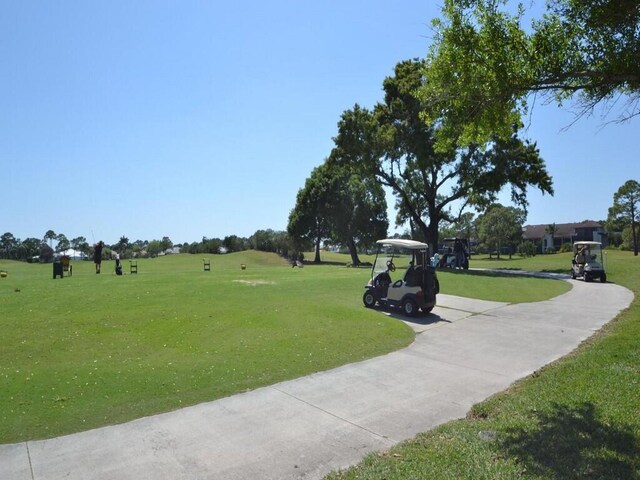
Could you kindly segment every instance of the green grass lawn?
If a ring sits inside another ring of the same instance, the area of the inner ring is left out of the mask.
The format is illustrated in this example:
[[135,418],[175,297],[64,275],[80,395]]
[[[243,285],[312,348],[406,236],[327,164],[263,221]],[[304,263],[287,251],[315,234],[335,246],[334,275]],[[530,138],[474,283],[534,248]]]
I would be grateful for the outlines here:
[[438,270],[438,277],[442,293],[479,299],[487,299],[510,303],[537,302],[568,292],[571,288],[569,283],[533,277],[519,276],[507,273],[503,274],[491,272],[487,272],[455,270]]
[[[6,278],[0,278],[0,328],[3,332],[0,347],[0,443],[7,443],[55,436],[119,422],[195,404],[386,353],[404,347],[413,341],[413,331],[397,320],[362,306],[361,298],[370,270],[333,265],[292,268],[278,256],[250,251],[236,254],[211,256],[212,272],[203,272],[201,256],[177,255],[138,261],[139,275],[114,276],[114,262],[103,262],[103,273],[96,276],[92,262],[73,262],[74,276],[52,280],[52,266],[0,261],[0,269],[10,272]],[[563,282],[522,278],[481,277],[445,272],[441,273],[442,291],[505,301],[531,301],[560,294],[567,289]],[[348,262],[344,255],[330,259],[333,263]],[[129,271],[127,260],[123,261],[124,271]]]
[[[628,252],[609,251],[607,265],[608,280],[629,287],[636,296],[632,305],[592,338],[585,342],[571,355],[519,382],[510,389],[474,406],[467,419],[452,422],[425,433],[387,452],[370,455],[359,465],[347,471],[328,475],[328,479],[418,479],[433,478],[478,479],[640,479],[640,315],[640,257],[634,257]],[[567,272],[571,256],[567,254],[539,256],[529,259],[500,260],[472,259],[472,267],[495,267]]]

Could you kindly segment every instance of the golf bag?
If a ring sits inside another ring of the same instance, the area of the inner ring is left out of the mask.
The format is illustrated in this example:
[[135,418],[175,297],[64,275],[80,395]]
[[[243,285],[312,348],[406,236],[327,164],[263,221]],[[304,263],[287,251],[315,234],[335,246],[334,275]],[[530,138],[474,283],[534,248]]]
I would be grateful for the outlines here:
[[116,275],[123,275],[121,263],[119,258],[116,258],[115,263],[115,271]]

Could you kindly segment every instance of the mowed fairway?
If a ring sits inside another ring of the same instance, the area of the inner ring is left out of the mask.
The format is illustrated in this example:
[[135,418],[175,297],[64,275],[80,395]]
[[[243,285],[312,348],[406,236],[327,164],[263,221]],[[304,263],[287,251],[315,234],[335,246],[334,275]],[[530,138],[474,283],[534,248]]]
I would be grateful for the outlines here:
[[[93,262],[73,262],[74,276],[52,280],[52,266],[0,261],[0,269],[9,271],[9,276],[0,280],[0,326],[2,333],[0,356],[0,443],[45,438],[124,421],[207,401],[397,350],[412,342],[413,331],[397,319],[363,307],[361,298],[371,271],[335,265],[346,256],[322,258],[335,264],[294,269],[276,255],[249,251],[235,254],[210,256],[213,271],[204,273],[201,256],[177,255],[138,261],[139,275],[129,275],[129,261],[123,261],[125,276],[114,275],[114,261],[103,262],[103,274],[95,275]],[[570,287],[564,282],[517,277],[486,277],[440,271],[442,292],[511,302],[536,301],[563,293]]]
[[[2,333],[0,360],[0,443],[53,436],[119,422],[217,398],[392,351],[411,343],[413,332],[401,322],[362,307],[361,297],[368,270],[329,266],[311,266],[293,269],[276,255],[252,252],[221,256],[211,256],[213,271],[204,273],[200,256],[178,255],[139,261],[139,275],[114,276],[112,261],[103,263],[103,274],[95,275],[93,263],[75,261],[73,276],[52,280],[52,266],[1,261],[0,268],[10,271],[7,278],[0,279],[0,326]],[[128,274],[128,261],[123,262],[124,269]]]

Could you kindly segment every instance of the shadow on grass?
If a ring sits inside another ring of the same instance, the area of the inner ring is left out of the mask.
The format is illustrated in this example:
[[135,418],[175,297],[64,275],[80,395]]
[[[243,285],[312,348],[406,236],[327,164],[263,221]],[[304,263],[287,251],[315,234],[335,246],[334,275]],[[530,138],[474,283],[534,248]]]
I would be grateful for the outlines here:
[[452,322],[443,318],[436,314],[432,313],[425,313],[421,312],[414,317],[410,317],[403,315],[397,310],[392,308],[384,307],[378,307],[382,312],[395,319],[414,324],[419,325],[431,325],[439,323],[452,323]]
[[513,278],[514,276],[534,278],[539,277],[543,278],[548,277],[554,277],[556,275],[561,275],[567,278],[569,277],[569,271],[566,269],[545,269],[538,271],[527,271],[520,268],[498,268],[494,269],[480,270],[438,269],[438,271],[458,275],[462,275],[488,277],[500,277],[502,278],[509,277]]
[[560,268],[558,269],[542,269],[541,272],[545,273],[564,274],[570,274],[570,268]]
[[438,272],[448,273],[456,275],[474,276],[483,277],[512,277],[520,272],[524,275],[526,272],[519,268],[503,268],[492,270],[476,270],[450,269],[446,268],[442,269],[438,268],[437,271]]
[[502,443],[509,456],[515,456],[526,469],[528,475],[546,478],[638,478],[640,465],[640,439],[636,437],[632,431],[612,426],[598,419],[595,406],[590,403],[584,403],[574,408],[555,404],[551,413],[540,413],[537,418],[538,428],[534,431],[524,431],[520,429],[508,430],[506,439]]
[[348,263],[336,261],[322,261],[319,263],[317,263],[312,260],[304,260],[303,263],[305,267],[324,266],[339,266],[346,267]]

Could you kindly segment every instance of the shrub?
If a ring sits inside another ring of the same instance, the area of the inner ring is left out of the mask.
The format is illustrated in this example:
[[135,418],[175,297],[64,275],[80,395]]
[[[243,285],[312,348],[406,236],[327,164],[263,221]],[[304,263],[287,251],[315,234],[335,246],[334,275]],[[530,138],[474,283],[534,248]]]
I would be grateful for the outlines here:
[[523,241],[518,247],[518,252],[521,256],[527,258],[525,257],[535,256],[536,252],[536,246],[533,242],[529,241]]
[[560,247],[559,252],[560,253],[572,252],[573,247],[571,243],[567,242]]

